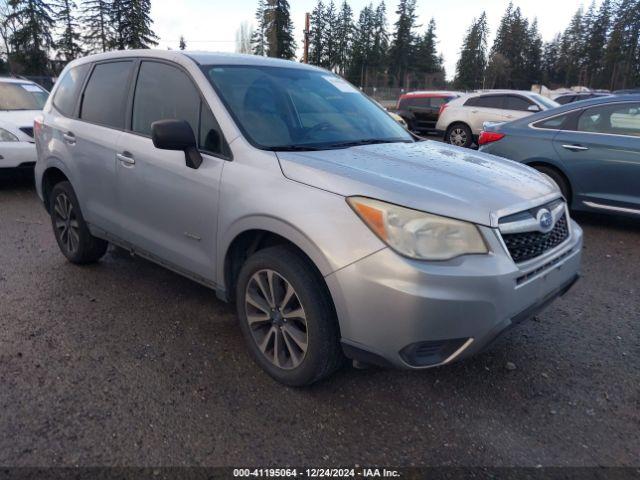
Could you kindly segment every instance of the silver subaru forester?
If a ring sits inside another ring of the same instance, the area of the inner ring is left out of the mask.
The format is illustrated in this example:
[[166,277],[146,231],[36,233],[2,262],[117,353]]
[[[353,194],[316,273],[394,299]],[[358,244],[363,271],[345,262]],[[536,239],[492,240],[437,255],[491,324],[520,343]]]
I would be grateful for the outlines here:
[[431,141],[417,141],[383,110],[347,82],[328,71],[293,62],[251,56],[146,50],[105,53],[74,61],[66,67],[34,127],[38,154],[36,177],[37,192],[51,216],[53,231],[62,252],[72,263],[84,264],[100,260],[110,242],[214,289],[221,299],[236,302],[239,324],[254,360],[275,379],[289,385],[307,385],[331,374],[347,357],[361,363],[418,369],[447,364],[480,351],[509,326],[531,316],[574,285],[579,273],[582,235],[555,183],[529,166]]

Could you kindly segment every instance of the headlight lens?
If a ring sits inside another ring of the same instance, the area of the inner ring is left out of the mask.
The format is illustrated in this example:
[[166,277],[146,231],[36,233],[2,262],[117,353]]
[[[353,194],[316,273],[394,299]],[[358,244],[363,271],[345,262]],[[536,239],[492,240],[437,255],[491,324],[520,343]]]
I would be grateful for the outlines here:
[[397,252],[408,257],[421,260],[447,260],[465,254],[478,254],[489,253],[486,245],[477,227],[473,224],[402,207],[376,200],[363,197],[352,197],[346,200],[357,214],[378,237]]
[[19,140],[17,136],[7,130],[0,128],[0,142],[18,142]]

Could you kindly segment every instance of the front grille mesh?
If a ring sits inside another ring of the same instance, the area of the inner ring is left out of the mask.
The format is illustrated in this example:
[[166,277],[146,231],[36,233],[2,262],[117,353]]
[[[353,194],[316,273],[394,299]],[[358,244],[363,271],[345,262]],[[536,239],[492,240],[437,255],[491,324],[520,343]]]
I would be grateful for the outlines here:
[[533,232],[528,232],[509,234],[503,234],[503,240],[514,262],[518,263],[535,258],[556,247],[565,241],[569,235],[568,224],[566,214],[563,214],[557,221],[553,229],[549,233]]
[[34,131],[33,127],[21,127],[20,130],[29,136],[33,138],[34,136]]

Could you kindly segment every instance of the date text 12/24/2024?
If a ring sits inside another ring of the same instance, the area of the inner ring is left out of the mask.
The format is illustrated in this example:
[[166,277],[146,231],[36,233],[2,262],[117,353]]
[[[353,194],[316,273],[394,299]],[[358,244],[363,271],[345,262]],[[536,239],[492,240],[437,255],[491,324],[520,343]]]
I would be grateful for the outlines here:
[[233,469],[233,476],[238,478],[245,477],[286,478],[389,478],[397,478],[401,476],[398,470],[382,468],[307,468],[303,469],[289,468],[256,468],[254,469],[247,468],[243,469]]

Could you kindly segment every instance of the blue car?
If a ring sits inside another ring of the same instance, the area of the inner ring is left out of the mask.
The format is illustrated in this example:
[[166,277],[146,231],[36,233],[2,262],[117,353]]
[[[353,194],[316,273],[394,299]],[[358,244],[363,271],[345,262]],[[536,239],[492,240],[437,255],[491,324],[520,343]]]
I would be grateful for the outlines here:
[[640,217],[640,94],[602,97],[573,103],[507,123],[486,125],[479,139],[480,151],[527,164],[552,178],[558,185],[573,210],[632,215]]

